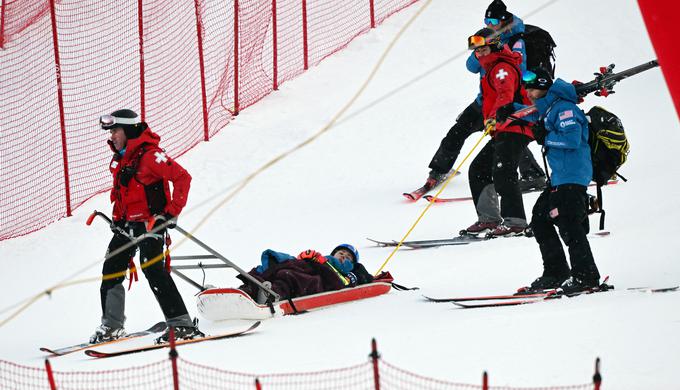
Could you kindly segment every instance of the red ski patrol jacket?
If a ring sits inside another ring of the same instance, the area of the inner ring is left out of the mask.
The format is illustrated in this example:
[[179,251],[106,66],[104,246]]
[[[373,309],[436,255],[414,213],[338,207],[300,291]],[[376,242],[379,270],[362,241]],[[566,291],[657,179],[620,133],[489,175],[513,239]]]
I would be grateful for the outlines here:
[[[123,220],[137,222],[147,221],[155,214],[166,213],[172,216],[177,216],[186,204],[191,181],[191,175],[159,147],[160,136],[146,128],[138,138],[129,139],[123,156],[114,150],[114,155],[109,166],[114,181],[110,196],[113,206],[113,221],[119,221]],[[173,182],[173,191],[170,195],[169,182]]]
[[[480,63],[486,72],[481,81],[482,95],[482,112],[485,120],[491,118],[495,118],[498,108],[513,102],[528,106],[532,104],[528,98],[525,90],[521,84],[521,74],[520,65],[522,62],[522,58],[521,54],[510,51],[506,44],[501,51],[491,53],[479,59]],[[523,134],[533,139],[533,135],[529,127],[516,125],[505,127],[502,123],[497,123],[495,134],[501,132],[511,132]]]

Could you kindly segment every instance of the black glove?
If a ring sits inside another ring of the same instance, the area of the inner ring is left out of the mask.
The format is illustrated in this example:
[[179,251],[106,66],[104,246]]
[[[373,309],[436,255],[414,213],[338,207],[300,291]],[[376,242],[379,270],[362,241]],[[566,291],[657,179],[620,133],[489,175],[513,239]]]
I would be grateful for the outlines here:
[[165,228],[169,229],[173,229],[176,227],[176,223],[177,219],[171,215],[166,213],[162,213],[154,216],[155,221],[154,226],[154,228],[166,224]]
[[531,127],[532,132],[534,136],[534,138],[539,145],[544,145],[545,139],[547,135],[547,131],[545,127],[542,122],[538,122]]
[[497,109],[496,114],[496,119],[498,123],[503,123],[507,120],[509,116],[515,112],[514,105],[513,103],[509,103]]
[[350,272],[347,275],[347,276],[349,280],[349,286],[352,287],[356,286],[357,284],[357,277],[354,273]]

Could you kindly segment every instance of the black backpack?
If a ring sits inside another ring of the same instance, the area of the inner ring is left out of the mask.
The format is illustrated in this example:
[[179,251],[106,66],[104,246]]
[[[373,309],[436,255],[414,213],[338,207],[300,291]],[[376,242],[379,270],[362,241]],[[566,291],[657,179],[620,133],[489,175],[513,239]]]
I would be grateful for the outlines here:
[[604,229],[604,219],[605,213],[602,207],[602,196],[601,187],[607,184],[609,180],[618,177],[626,181],[624,177],[618,174],[617,170],[626,162],[630,147],[621,120],[616,116],[603,108],[598,106],[594,106],[586,113],[589,123],[589,143],[591,150],[591,154],[593,173],[593,180],[597,185],[597,212],[601,213],[600,224],[600,230]]
[[557,46],[550,34],[542,28],[527,24],[523,33],[516,34],[509,39],[508,44],[511,49],[517,40],[524,39],[527,57],[526,61],[527,69],[532,69],[540,66],[549,71],[554,79],[555,65],[555,57],[554,48]]

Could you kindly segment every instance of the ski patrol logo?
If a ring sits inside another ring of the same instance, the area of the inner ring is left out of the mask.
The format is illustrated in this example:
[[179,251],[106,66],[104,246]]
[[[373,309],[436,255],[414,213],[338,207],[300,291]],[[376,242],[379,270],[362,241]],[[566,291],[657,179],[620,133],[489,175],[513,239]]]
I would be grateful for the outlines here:
[[559,115],[559,119],[562,120],[573,117],[573,110],[568,110],[561,112]]
[[155,162],[159,164],[162,162],[167,162],[168,160],[167,155],[163,152],[155,152],[154,155],[156,158]]
[[118,161],[112,161],[110,165],[111,168],[114,169],[118,166],[119,162],[118,164]]
[[497,73],[495,77],[498,79],[503,80],[508,74],[504,69],[500,69]]

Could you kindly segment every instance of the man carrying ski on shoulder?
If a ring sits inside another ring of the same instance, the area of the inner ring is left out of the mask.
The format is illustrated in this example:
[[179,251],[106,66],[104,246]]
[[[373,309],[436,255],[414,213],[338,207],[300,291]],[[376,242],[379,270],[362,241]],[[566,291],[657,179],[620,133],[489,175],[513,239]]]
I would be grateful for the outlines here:
[[[165,228],[150,234],[152,227],[146,225],[173,227],[173,221],[186,204],[191,180],[190,174],[159,147],[160,136],[150,130],[133,110],[123,109],[100,117],[101,128],[110,132],[109,146],[114,153],[109,167],[113,177],[113,184],[110,197],[113,204],[112,229],[114,235],[108,246],[107,256],[102,269],[103,277],[100,289],[102,313],[101,324],[90,338],[90,343],[104,342],[125,336],[124,324],[125,290],[122,284],[125,279],[125,273],[139,246],[142,270],[163,312],[167,325],[175,327],[175,338],[189,339],[203,335],[192,321],[181,296],[170,274],[164,267],[163,254]],[[167,330],[156,342],[167,342],[169,337]],[[147,236],[135,245],[130,245],[131,238]],[[147,267],[146,263],[153,260],[157,261]],[[173,185],[173,191],[168,187],[171,181]]]
[[[528,290],[535,291],[559,288],[567,295],[598,287],[600,276],[587,237],[589,231],[587,187],[592,179],[591,151],[588,142],[588,121],[585,115],[576,105],[579,100],[574,86],[559,78],[552,82],[549,72],[541,67],[525,74],[525,86],[528,95],[538,109],[533,119],[537,122],[532,129],[538,143],[544,145],[544,152],[551,170],[548,187],[539,197],[532,211],[531,227],[543,258],[543,274],[532,283]],[[571,270],[568,265],[560,237],[568,247]]]
[[[432,188],[441,183],[452,168],[467,138],[472,134],[481,130],[483,126],[482,107],[482,93],[457,117],[456,122],[443,139],[438,149],[429,164],[430,172],[428,180]],[[503,45],[511,43],[510,49],[520,54],[522,59],[520,69],[522,73],[526,70],[527,56],[524,41],[521,37],[524,30],[524,22],[518,17],[507,11],[505,4],[500,0],[494,0],[486,9],[484,21],[485,25],[496,33]],[[529,149],[524,148],[519,164],[520,178],[520,186],[522,190],[528,190],[536,188],[543,188],[545,184],[545,174]],[[468,71],[480,75],[480,80],[486,73],[473,51],[468,58],[466,64]]]
[[[492,137],[471,163],[469,173],[469,183],[478,218],[477,222],[461,232],[462,235],[479,235],[487,232],[493,236],[510,236],[523,234],[527,225],[521,192],[518,184],[517,169],[522,152],[533,138],[530,127],[522,124],[504,123],[509,115],[515,111],[515,104],[521,105],[529,103],[521,83],[522,78],[520,68],[522,58],[520,54],[509,50],[508,45],[503,45],[492,29],[484,28],[468,38],[469,49],[473,50],[485,72],[481,82],[483,99],[482,112],[486,127]],[[501,198],[500,210],[498,204],[498,194]]]

